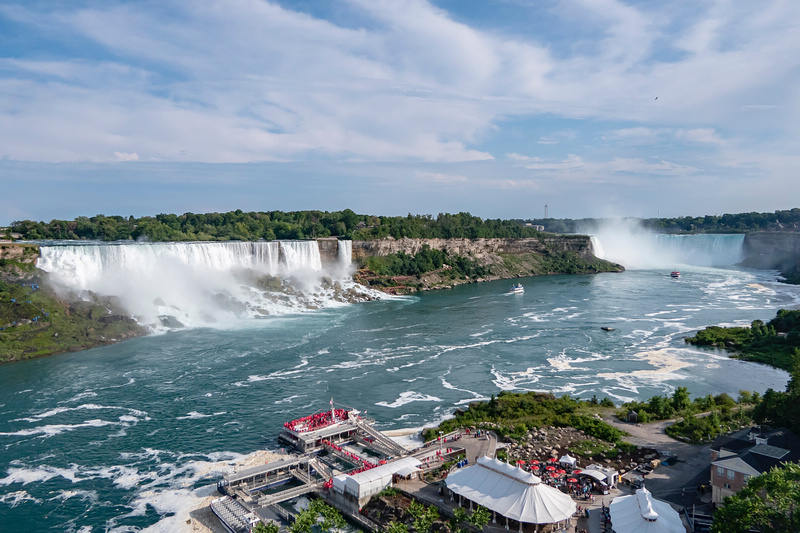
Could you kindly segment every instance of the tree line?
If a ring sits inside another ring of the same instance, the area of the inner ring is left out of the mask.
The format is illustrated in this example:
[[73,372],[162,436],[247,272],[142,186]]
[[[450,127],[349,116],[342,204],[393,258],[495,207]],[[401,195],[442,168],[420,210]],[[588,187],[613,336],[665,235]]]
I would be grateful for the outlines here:
[[163,214],[141,217],[106,216],[101,214],[91,217],[78,217],[73,220],[53,220],[49,222],[26,220],[13,222],[10,229],[26,240],[77,239],[112,241],[122,240],[177,241],[203,241],[299,239],[334,237],[357,240],[369,240],[387,237],[402,238],[520,238],[541,236],[539,232],[516,221],[495,219],[484,220],[465,212],[454,214],[441,213],[437,216],[409,214],[405,217],[393,217],[358,214],[349,209],[340,211],[246,212],[239,210],[223,213],[207,213]]
[[[708,215],[692,217],[629,219],[641,224],[645,228],[658,233],[745,233],[757,231],[800,231],[800,207],[789,210],[780,210],[762,213],[754,212],[734,214]],[[574,219],[532,219],[518,222],[544,226],[546,231],[556,233],[577,233],[589,231],[593,228],[599,227],[607,220],[594,218]]]

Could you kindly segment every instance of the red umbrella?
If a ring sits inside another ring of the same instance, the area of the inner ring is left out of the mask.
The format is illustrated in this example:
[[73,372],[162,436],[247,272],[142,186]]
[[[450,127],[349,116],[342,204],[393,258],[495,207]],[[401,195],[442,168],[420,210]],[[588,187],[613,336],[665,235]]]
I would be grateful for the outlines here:
[[538,465],[539,463],[539,461],[537,460],[532,460],[528,463],[535,465]]
[[558,460],[554,457],[551,457],[547,460],[550,462],[555,462]]
[[576,483],[577,481],[577,479],[573,477],[571,477],[567,479],[567,482],[572,483]]
[[549,464],[546,468],[547,471],[553,471],[557,469],[554,466],[550,465]]
[[517,460],[516,463],[518,465],[524,465],[526,462],[525,461],[520,459],[521,460]]
[[562,469],[558,469],[557,472],[559,474],[566,474],[566,471]]
[[581,470],[579,469],[574,469],[572,473],[576,475],[581,473]]

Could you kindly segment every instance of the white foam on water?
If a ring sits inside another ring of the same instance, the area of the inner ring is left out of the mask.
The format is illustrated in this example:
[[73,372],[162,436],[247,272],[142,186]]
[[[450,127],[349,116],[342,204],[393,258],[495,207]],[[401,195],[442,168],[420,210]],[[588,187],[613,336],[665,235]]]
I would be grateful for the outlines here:
[[0,495],[0,503],[6,504],[10,507],[13,508],[22,503],[27,502],[31,502],[35,504],[39,504],[43,501],[34,497],[24,490],[20,490]]
[[56,424],[41,426],[34,428],[20,430],[13,432],[0,432],[0,436],[35,436],[40,435],[44,437],[52,437],[68,431],[73,431],[82,428],[95,428],[119,424],[119,422],[115,422],[98,419],[95,419],[76,424]]
[[288,397],[281,400],[278,400],[274,402],[275,404],[292,403],[293,400],[299,398],[303,398],[306,396],[304,395],[293,395]]
[[92,503],[96,503],[98,500],[98,495],[96,491],[92,490],[59,490],[55,497],[49,498],[50,501],[59,501],[63,502],[74,498]]
[[69,403],[81,400],[88,398],[96,397],[98,393],[91,391],[86,391],[76,395],[70,399],[59,402],[60,404],[65,403]]
[[47,418],[67,412],[86,410],[126,410],[134,416],[140,417],[147,416],[146,412],[139,410],[125,407],[115,406],[109,406],[94,404],[83,404],[76,407],[60,407],[48,410],[39,414],[36,414],[29,417],[13,420],[16,421],[26,421],[35,423],[45,418]]
[[401,393],[398,399],[391,403],[383,402],[377,402],[376,405],[377,405],[389,408],[397,408],[413,402],[442,402],[440,398],[434,396],[413,391],[407,391]]
[[13,466],[7,469],[8,476],[0,480],[0,484],[5,486],[17,483],[24,485],[35,483],[44,482],[54,478],[61,477],[75,484],[82,479],[78,477],[78,469],[77,465],[72,465],[71,468],[63,468],[44,465],[30,468]]
[[218,416],[227,413],[224,411],[220,412],[216,412],[212,414],[206,414],[200,413],[196,411],[192,411],[187,414],[188,415],[176,417],[177,420],[193,420],[197,419],[210,418],[214,416]]

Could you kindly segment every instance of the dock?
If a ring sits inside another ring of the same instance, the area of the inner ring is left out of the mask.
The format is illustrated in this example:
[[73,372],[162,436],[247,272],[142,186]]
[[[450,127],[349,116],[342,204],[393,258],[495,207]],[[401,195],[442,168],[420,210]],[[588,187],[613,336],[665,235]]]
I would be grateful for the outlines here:
[[365,529],[372,529],[359,514],[359,509],[372,496],[396,479],[420,479],[424,471],[438,468],[443,462],[463,453],[464,449],[455,444],[460,437],[454,433],[443,437],[448,446],[437,440],[413,451],[408,450],[375,428],[374,420],[351,408],[334,408],[332,402],[331,409],[285,423],[278,440],[294,449],[284,458],[224,475],[217,485],[218,492],[224,496],[211,503],[211,510],[228,532],[234,533],[247,532],[254,523],[272,521],[284,528],[294,521],[294,513],[281,504],[311,494],[324,498]]

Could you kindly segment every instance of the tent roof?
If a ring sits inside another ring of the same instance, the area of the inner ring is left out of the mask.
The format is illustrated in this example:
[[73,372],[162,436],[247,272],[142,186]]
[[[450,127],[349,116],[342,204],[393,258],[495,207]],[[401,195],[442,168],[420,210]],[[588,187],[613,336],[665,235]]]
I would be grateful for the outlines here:
[[685,533],[685,529],[678,512],[665,502],[655,499],[645,487],[636,491],[634,495],[624,496],[615,498],[610,505],[611,520],[615,533]]
[[562,456],[559,461],[561,463],[575,465],[577,461],[576,462],[576,458],[572,457],[568,454]]
[[447,487],[454,492],[470,500],[511,519],[526,523],[542,524],[559,522],[568,518],[575,512],[576,506],[571,497],[552,487],[541,483],[541,479],[519,468],[488,457],[480,457],[475,465],[458,470],[450,474],[446,480]]
[[607,473],[594,469],[589,468],[581,470],[580,475],[586,475],[592,477],[597,480],[603,483],[607,483],[608,479]]
[[356,483],[360,484],[365,483],[398,473],[402,470],[407,469],[418,470],[422,463],[414,457],[405,457],[394,461],[390,462],[351,476]]

